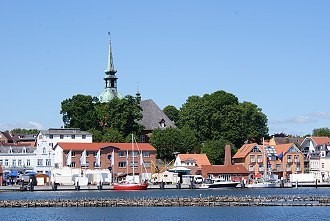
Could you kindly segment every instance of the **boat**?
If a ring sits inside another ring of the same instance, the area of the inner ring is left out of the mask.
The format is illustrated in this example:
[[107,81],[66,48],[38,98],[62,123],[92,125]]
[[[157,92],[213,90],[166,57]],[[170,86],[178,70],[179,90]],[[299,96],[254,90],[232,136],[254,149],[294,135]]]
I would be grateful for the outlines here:
[[257,178],[259,179],[255,179],[252,183],[246,185],[247,188],[274,188],[276,187],[276,183],[275,180],[266,180],[262,178]]
[[[135,172],[134,167],[133,165],[132,174],[133,179],[132,181],[128,180],[124,180],[120,182],[116,183],[113,184],[113,189],[116,190],[146,190],[148,187],[148,183],[146,182],[141,183],[135,182]],[[132,155],[134,158],[134,137],[132,133]],[[141,153],[141,159],[140,159],[142,162],[142,155]],[[142,170],[141,168],[141,172],[142,174]]]
[[116,190],[146,190],[148,188],[148,184],[146,183],[134,183],[126,181],[123,181],[119,183],[114,183],[113,189]]
[[205,184],[208,185],[208,188],[218,188],[231,187],[235,187],[241,182],[235,181],[227,180],[219,178],[217,178],[210,180],[210,183]]
[[209,188],[209,184],[203,183],[197,186],[199,189],[208,189]]

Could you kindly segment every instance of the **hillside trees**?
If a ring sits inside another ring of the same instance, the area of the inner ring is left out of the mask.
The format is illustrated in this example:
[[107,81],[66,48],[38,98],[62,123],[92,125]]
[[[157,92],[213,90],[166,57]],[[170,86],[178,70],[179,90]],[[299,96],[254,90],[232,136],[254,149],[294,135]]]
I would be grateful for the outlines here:
[[323,136],[330,137],[330,128],[325,127],[323,128],[317,128],[313,130],[313,136]]
[[128,96],[122,99],[114,99],[107,103],[100,103],[97,98],[86,95],[79,94],[65,100],[61,104],[61,113],[63,116],[63,120],[65,127],[74,128],[78,128],[93,133],[95,141],[121,142],[131,133],[136,133],[141,130],[141,126],[137,123],[142,117],[141,110],[134,97]]

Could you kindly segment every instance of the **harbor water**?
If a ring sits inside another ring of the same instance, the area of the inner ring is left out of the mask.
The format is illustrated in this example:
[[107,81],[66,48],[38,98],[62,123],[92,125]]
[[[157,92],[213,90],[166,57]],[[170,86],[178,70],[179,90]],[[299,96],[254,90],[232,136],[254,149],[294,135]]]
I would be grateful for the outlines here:
[[[237,206],[233,207],[91,207],[87,208],[83,207],[59,208],[0,208],[1,220],[81,220],[123,220],[127,221],[152,220],[196,220],[200,221],[219,220],[318,220],[330,220],[329,206],[312,207],[308,206],[304,207],[271,206],[267,207],[240,207]],[[136,191],[62,191],[53,192],[51,191],[29,192],[0,192],[0,200],[33,200],[38,199],[42,200],[49,199],[94,199],[117,198],[162,198],[185,197],[218,196],[321,196],[330,196],[330,188],[297,188],[282,189],[278,188],[252,189],[227,189],[188,190],[158,190]]]

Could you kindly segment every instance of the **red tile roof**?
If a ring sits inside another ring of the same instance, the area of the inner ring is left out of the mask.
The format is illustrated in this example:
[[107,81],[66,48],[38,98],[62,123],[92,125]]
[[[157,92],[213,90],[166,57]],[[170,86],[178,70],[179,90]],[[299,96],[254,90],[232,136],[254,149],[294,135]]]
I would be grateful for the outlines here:
[[199,167],[203,165],[211,165],[211,164],[206,154],[180,154],[178,155],[181,161],[185,161],[191,159],[195,160],[196,163]]
[[287,144],[283,144],[275,145],[274,147],[276,151],[277,154],[279,154],[283,152],[283,154],[287,152],[294,144],[293,143],[289,143]]
[[207,174],[211,173],[222,174],[249,174],[249,172],[243,165],[239,164],[237,165],[227,165],[229,166],[221,165],[204,165],[202,166],[202,170],[206,172]]
[[[107,147],[113,147],[118,148],[118,149],[123,151],[128,150],[132,150],[132,144],[130,143],[74,143],[60,142],[56,145],[60,146],[63,150],[84,151],[82,150],[91,151],[97,151],[100,149]],[[156,151],[156,150],[151,144],[147,143],[137,143],[139,144],[134,144],[133,149],[136,151],[140,150],[145,151]]]
[[244,144],[237,152],[233,157],[233,159],[244,158],[249,154],[254,146],[259,145],[256,143],[253,143],[249,144]]
[[330,143],[330,138],[328,137],[311,137],[311,138],[316,144],[317,145],[321,145],[326,143]]

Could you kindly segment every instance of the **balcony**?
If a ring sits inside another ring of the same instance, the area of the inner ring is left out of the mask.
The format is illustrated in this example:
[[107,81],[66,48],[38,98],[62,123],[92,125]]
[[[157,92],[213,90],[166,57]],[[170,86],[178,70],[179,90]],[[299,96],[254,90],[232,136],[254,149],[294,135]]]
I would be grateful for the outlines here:
[[250,164],[253,164],[257,161],[255,159],[250,159]]
[[299,159],[295,159],[294,162],[296,163],[300,163],[300,160]]
[[257,161],[258,163],[262,163],[264,161],[262,159],[258,159]]
[[263,166],[262,168],[261,166],[258,170],[259,172],[263,172],[264,170]]
[[294,161],[291,159],[287,159],[287,163],[292,163]]

